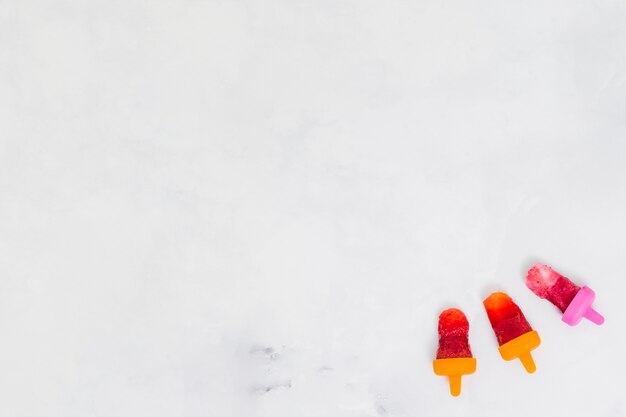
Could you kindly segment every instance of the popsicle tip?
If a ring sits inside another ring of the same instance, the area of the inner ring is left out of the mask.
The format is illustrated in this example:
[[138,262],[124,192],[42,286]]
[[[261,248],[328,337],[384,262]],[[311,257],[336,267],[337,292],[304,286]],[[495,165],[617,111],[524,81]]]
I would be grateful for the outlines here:
[[528,270],[525,281],[526,286],[534,293],[541,298],[546,298],[549,288],[553,286],[557,280],[558,276],[551,268],[546,265],[539,263],[537,263]]
[[509,295],[503,292],[494,292],[484,299],[483,303],[486,309],[490,309],[499,307],[503,304],[506,304],[511,298]]

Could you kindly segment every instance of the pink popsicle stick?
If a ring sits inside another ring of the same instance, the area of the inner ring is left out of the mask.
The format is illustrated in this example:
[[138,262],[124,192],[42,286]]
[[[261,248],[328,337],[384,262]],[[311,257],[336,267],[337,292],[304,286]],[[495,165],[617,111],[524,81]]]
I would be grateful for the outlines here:
[[598,325],[602,325],[603,324],[605,320],[603,316],[592,308],[589,308],[584,315],[585,318]]

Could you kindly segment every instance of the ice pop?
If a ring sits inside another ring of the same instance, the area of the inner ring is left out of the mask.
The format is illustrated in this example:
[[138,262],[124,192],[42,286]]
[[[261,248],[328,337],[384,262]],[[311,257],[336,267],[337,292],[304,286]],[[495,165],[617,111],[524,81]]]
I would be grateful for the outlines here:
[[567,278],[545,265],[538,263],[529,269],[526,279],[526,284],[536,295],[549,301],[561,310],[563,315],[561,320],[572,326],[577,325],[584,317],[596,324],[600,325],[604,323],[604,317],[592,308],[591,305],[595,298],[595,292],[588,287],[579,287]]
[[534,331],[519,308],[507,294],[500,292],[495,292],[485,299],[483,303],[487,313],[489,320],[494,331],[499,345],[499,351],[503,359],[508,361],[519,358],[528,373],[533,373],[536,369],[535,364],[530,352],[540,345],[540,339],[538,333]]
[[439,339],[439,343],[436,358],[433,362],[433,370],[436,375],[444,376],[448,376],[449,382],[450,392],[452,396],[459,396],[461,391],[461,379],[462,375],[473,374],[476,368],[476,359],[472,357],[468,339],[469,324],[466,317],[462,311],[458,309],[451,308],[444,311],[440,314],[438,327]]

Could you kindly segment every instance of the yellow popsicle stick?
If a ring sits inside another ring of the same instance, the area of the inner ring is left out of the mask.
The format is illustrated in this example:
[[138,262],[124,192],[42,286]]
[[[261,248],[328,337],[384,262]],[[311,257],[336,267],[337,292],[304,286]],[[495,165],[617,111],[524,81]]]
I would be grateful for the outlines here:
[[528,373],[534,373],[536,370],[536,366],[530,352],[539,346],[541,342],[538,332],[533,330],[515,338],[499,347],[499,351],[503,359],[508,361],[519,358]]
[[449,381],[450,393],[453,396],[459,396],[461,391],[461,379],[462,375],[466,375],[474,373],[476,369],[476,358],[450,358],[448,359],[437,359],[433,361],[433,370],[436,375],[444,376],[448,376]]

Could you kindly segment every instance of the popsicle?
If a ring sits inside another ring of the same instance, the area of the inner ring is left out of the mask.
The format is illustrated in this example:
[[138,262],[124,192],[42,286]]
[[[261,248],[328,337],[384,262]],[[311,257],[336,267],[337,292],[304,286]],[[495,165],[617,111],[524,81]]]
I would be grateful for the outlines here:
[[455,397],[460,395],[461,389],[461,376],[474,373],[476,368],[476,359],[472,355],[468,339],[469,324],[466,317],[462,311],[458,309],[452,308],[443,311],[440,315],[438,324],[439,342],[436,358],[433,362],[433,370],[436,375],[447,376],[449,380],[450,394]]
[[499,345],[499,351],[502,358],[507,361],[519,358],[528,373],[534,373],[537,368],[530,352],[540,345],[540,339],[538,333],[533,330],[518,306],[513,301],[508,295],[502,292],[495,292],[485,299],[483,303],[487,313],[489,320],[494,331]]
[[562,321],[572,326],[577,325],[584,317],[596,324],[600,325],[604,323],[604,317],[592,308],[591,306],[595,298],[595,292],[587,286],[579,287],[567,278],[558,273],[548,266],[538,263],[529,269],[526,279],[526,284],[536,295],[549,301],[563,312]]

